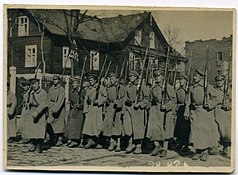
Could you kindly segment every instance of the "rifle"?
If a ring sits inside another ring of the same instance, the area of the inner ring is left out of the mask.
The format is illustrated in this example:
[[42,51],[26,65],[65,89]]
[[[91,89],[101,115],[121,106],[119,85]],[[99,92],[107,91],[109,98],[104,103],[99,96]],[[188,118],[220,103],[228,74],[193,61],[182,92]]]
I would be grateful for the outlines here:
[[173,79],[173,86],[175,90],[176,81],[177,71],[177,61],[175,64],[175,71]]
[[[119,80],[119,81],[116,87],[116,100],[120,99],[119,98],[119,93],[122,77],[123,73],[126,67],[125,68],[126,62],[126,57],[123,62],[122,68],[120,73]],[[113,124],[114,126],[116,115],[116,109],[117,107],[114,103],[113,110],[114,110],[113,113]]]
[[103,71],[108,57],[108,54],[107,54],[104,60],[102,68],[100,74],[98,78],[98,84],[96,88],[96,93],[95,100],[97,100],[99,96],[99,91],[101,84],[101,80]]
[[224,84],[224,88],[223,92],[224,92],[222,103],[222,107],[220,108],[225,109],[226,109],[226,99],[230,84],[230,66],[231,66],[229,62],[227,77]]
[[209,58],[209,49],[207,44],[206,53],[206,61],[204,75],[204,95],[203,106],[204,108],[208,108],[208,74]]
[[191,57],[189,60],[189,64],[187,77],[188,79],[186,83],[185,90],[185,99],[184,103],[185,105],[188,101],[189,93],[189,88],[191,81],[190,74],[191,76]]
[[165,70],[163,82],[162,87],[162,95],[161,106],[161,110],[164,110],[164,105],[166,101],[166,91],[167,87],[168,75],[169,71],[168,71],[170,59],[169,56],[170,51],[170,47],[168,47],[167,55],[166,59]]
[[144,70],[147,57],[148,49],[147,47],[144,59],[143,64],[140,75],[139,80],[136,91],[136,95],[135,104],[139,103],[138,102],[141,91],[143,76],[143,74]]
[[81,80],[79,88],[78,92],[79,91],[78,93],[79,95],[78,103],[76,104],[81,104],[82,89],[83,81],[85,66],[87,58],[87,56],[85,56],[83,64],[82,71],[80,77],[80,82]]

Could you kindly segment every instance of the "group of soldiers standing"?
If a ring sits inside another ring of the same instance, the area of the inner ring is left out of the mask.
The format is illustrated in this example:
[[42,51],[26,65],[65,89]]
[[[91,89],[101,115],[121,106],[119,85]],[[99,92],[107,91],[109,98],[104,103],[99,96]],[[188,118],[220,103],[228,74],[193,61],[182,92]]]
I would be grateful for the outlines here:
[[[209,154],[218,154],[221,144],[223,154],[228,155],[231,142],[231,92],[224,93],[224,84],[226,81],[226,77],[222,75],[218,75],[215,79],[216,84],[207,86],[206,93],[204,90],[204,72],[200,70],[194,70],[193,75],[193,82],[187,90],[188,82],[188,77],[182,75],[178,77],[180,87],[176,89],[168,83],[165,87],[163,83],[166,77],[164,69],[153,70],[153,80],[151,84],[141,83],[140,74],[133,70],[128,73],[129,82],[126,84],[121,82],[118,73],[110,72],[107,77],[108,81],[99,82],[98,75],[93,73],[87,74],[83,81],[80,77],[72,77],[72,87],[69,94],[70,109],[68,114],[65,108],[65,91],[61,83],[61,79],[58,75],[53,76],[53,84],[48,93],[40,87],[40,80],[36,78],[30,79],[22,83],[25,90],[24,95],[24,105],[19,122],[21,122],[21,128],[19,128],[23,138],[33,145],[28,150],[41,153],[45,149],[46,145],[55,146],[61,146],[66,143],[69,148],[82,147],[86,149],[99,148],[105,148],[109,150],[118,152],[124,150],[127,153],[141,154],[146,146],[145,139],[154,144],[150,156],[156,156],[165,157],[173,142],[176,150],[186,154],[194,148],[194,154],[192,159],[206,161]],[[16,105],[16,99],[13,93],[11,92],[8,83],[8,97],[7,101],[8,117],[8,133],[9,141],[16,136],[16,116],[13,111]],[[204,96],[207,102],[204,106]],[[125,146],[123,150],[122,141]]]

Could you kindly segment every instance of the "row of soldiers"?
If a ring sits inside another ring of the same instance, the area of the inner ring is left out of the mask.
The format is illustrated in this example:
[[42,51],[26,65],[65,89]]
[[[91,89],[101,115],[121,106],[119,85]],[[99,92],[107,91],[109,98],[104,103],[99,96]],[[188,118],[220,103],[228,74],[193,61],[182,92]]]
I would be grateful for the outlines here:
[[[128,76],[130,82],[126,85],[121,83],[118,74],[113,72],[109,73],[109,84],[98,82],[98,76],[92,73],[87,75],[87,78],[83,83],[79,77],[72,78],[72,88],[69,95],[70,109],[68,115],[65,109],[65,91],[62,85],[59,76],[53,76],[53,86],[49,89],[49,93],[40,88],[40,80],[35,77],[23,83],[25,89],[24,96],[24,106],[20,120],[22,128],[19,129],[22,134],[33,145],[28,151],[36,151],[41,153],[44,149],[44,144],[46,143],[52,146],[60,146],[64,144],[64,138],[67,138],[67,146],[71,148],[82,147],[86,149],[93,148],[102,148],[102,141],[108,143],[108,151],[121,151],[121,139],[126,136],[126,148],[124,152],[138,154],[142,153],[142,143],[145,138],[153,142],[154,146],[151,155],[154,156],[166,157],[170,142],[176,138],[177,150],[184,152],[188,152],[191,145],[195,151],[192,159],[206,161],[209,154],[216,154],[218,150],[219,145],[223,145],[223,154],[227,155],[231,144],[231,93],[224,93],[224,84],[226,77],[221,74],[215,78],[216,85],[207,85],[207,105],[204,107],[204,72],[196,69],[193,73],[193,79],[194,83],[189,87],[189,91],[185,90],[189,79],[183,74],[178,79],[181,86],[176,90],[168,83],[164,90],[163,83],[165,76],[165,71],[160,69],[153,72],[153,84],[142,84],[140,91],[137,90],[140,83],[140,75],[135,71],[130,71]],[[8,135],[10,139],[16,135],[14,109],[16,105],[16,100],[14,94],[10,92],[9,83],[8,86],[8,98],[7,102],[8,116]],[[225,107],[223,101],[225,96]]]

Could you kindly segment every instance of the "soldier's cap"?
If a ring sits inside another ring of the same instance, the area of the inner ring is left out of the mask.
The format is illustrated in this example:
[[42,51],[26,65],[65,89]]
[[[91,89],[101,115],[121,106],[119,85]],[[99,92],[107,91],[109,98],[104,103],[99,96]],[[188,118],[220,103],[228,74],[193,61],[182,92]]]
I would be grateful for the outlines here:
[[83,82],[82,88],[83,86],[83,88],[91,86],[89,85],[91,84],[87,81]]
[[129,77],[132,76],[134,76],[138,78],[139,77],[139,73],[137,71],[133,70],[132,69],[129,73]]
[[220,81],[225,80],[225,76],[223,75],[219,75],[215,77],[215,81]]
[[97,79],[98,75],[95,73],[88,73],[87,76],[88,78],[92,78]]
[[109,73],[109,77],[114,77],[119,78],[119,75],[117,73],[111,72]]
[[54,75],[53,77],[53,81],[55,79],[61,80],[60,76],[58,75]]
[[156,70],[154,72],[154,77],[157,77],[161,75],[164,76],[164,70],[160,69]]
[[179,76],[178,79],[179,80],[183,79],[188,80],[187,76],[186,76],[183,74]]
[[204,76],[204,72],[200,69],[195,69],[194,71],[195,75],[196,73],[202,76]]
[[34,84],[35,82],[39,82],[41,80],[37,78],[31,78],[28,80],[32,83],[30,84]]
[[77,81],[78,82],[82,79],[78,76],[74,76],[76,77],[72,77],[71,80],[72,82]]
[[21,82],[22,86],[31,85],[31,82],[29,80],[25,80]]

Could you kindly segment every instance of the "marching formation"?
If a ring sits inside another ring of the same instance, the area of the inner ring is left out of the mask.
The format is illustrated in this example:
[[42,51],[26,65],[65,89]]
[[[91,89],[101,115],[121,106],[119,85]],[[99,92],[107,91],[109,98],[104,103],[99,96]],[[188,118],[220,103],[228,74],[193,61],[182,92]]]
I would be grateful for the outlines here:
[[[220,150],[225,155],[229,155],[231,143],[231,88],[228,77],[219,74],[215,79],[216,84],[212,85],[207,82],[207,75],[206,71],[196,69],[192,73],[190,67],[187,76],[182,74],[177,79],[180,86],[176,89],[168,83],[168,65],[163,69],[151,70],[149,78],[143,78],[143,75],[134,70],[127,72],[128,63],[123,63],[122,69],[119,76],[117,73],[111,72],[102,77],[102,71],[99,76],[93,72],[77,77],[72,77],[71,82],[72,87],[70,90],[69,97],[70,109],[68,112],[65,107],[65,90],[61,83],[61,79],[58,75],[53,76],[53,84],[48,93],[40,87],[40,80],[35,77],[21,83],[24,88],[23,108],[19,122],[18,132],[20,132],[23,139],[20,141],[31,144],[29,151],[40,153],[54,146],[61,146],[65,144],[70,148],[95,149],[107,149],[111,151],[139,154],[144,153],[149,153],[153,156],[167,157],[167,150],[176,150],[180,155],[193,154],[192,159],[206,161],[209,155],[218,154]],[[8,140],[13,142],[16,135],[16,117],[15,113],[16,101],[16,97],[10,90],[8,82],[7,103],[8,121]]]

